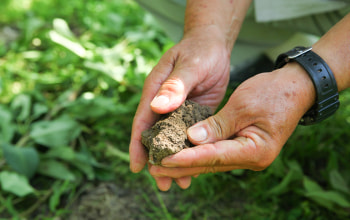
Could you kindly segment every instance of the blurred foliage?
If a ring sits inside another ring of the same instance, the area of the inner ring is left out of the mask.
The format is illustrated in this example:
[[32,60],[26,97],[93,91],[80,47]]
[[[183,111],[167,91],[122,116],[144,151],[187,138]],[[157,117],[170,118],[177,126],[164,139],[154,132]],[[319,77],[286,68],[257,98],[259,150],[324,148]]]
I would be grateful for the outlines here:
[[93,0],[89,1],[73,0],[69,2],[54,0],[3,0],[0,9],[0,201],[0,218],[36,219],[65,218],[70,208],[87,182],[92,183],[108,181],[131,184],[138,182],[146,188],[138,203],[145,218],[155,219],[347,219],[350,215],[350,166],[348,162],[350,148],[348,127],[350,122],[350,94],[347,90],[341,94],[341,108],[334,116],[320,124],[308,127],[298,127],[274,163],[266,171],[257,172],[240,170],[224,173],[202,175],[193,180],[191,188],[185,191],[173,187],[166,197],[158,192],[146,171],[136,176],[128,171],[128,145],[130,137],[132,119],[139,101],[145,77],[161,56],[173,44],[156,25],[151,17],[130,0]]
[[[163,48],[173,45],[157,27],[150,15],[146,14],[132,1],[86,1],[75,0],[68,2],[49,0],[3,1],[0,10],[0,170],[0,216],[11,216],[24,217],[29,216],[41,205],[49,199],[51,211],[57,211],[61,203],[59,198],[70,189],[78,186],[86,180],[95,181],[115,180],[115,167],[119,168],[118,172],[125,172],[129,165],[123,161],[128,160],[128,148],[132,119],[138,103],[145,77],[163,53]],[[22,204],[32,200],[37,202],[28,207]],[[54,184],[38,184],[37,180],[49,182]],[[71,182],[70,186],[59,186],[67,181]]]

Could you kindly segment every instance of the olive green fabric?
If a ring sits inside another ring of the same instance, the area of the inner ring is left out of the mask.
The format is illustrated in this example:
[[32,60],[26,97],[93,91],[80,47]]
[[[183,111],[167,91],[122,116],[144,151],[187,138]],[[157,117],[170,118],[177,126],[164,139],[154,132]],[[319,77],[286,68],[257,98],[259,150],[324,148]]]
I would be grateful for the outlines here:
[[306,16],[315,15],[323,13],[327,13],[333,11],[339,10],[350,5],[348,0],[255,0],[254,2],[256,10],[255,9],[256,20],[259,22],[273,21],[282,20],[293,19]]
[[[255,0],[249,9],[237,40],[231,55],[231,61],[233,65],[237,65],[262,53],[268,54],[272,60],[286,48],[291,48],[298,45],[308,46],[314,43],[318,39],[317,36],[321,36],[350,11],[350,0]],[[186,4],[186,0],[136,0],[139,4],[151,13],[170,38],[175,42],[181,41],[183,33],[184,17]]]

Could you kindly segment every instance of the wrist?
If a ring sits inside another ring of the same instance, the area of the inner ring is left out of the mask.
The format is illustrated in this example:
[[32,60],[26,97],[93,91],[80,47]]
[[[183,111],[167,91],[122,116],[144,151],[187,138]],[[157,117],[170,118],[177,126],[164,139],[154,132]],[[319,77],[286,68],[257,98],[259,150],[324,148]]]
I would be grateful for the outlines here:
[[338,97],[339,97],[337,84],[334,76],[331,69],[328,65],[318,54],[313,51],[311,47],[308,48],[304,47],[296,47],[291,50],[279,55],[276,61],[275,68],[279,68],[283,67],[287,63],[292,62],[296,62],[306,71],[313,83],[315,89],[316,95],[316,99],[315,103],[306,113],[301,119],[300,124],[305,125],[309,125],[317,123],[327,118],[336,112],[339,107],[339,102]]
[[350,87],[350,78],[348,77],[349,73],[350,73],[348,68],[349,68],[347,60],[343,60],[344,56],[345,57],[349,55],[345,55],[340,58],[339,55],[335,49],[336,48],[326,47],[328,46],[318,42],[314,45],[313,46],[313,51],[315,51],[329,66],[332,71],[337,84],[338,90],[339,91],[345,90],[345,89]]
[[[209,0],[187,0],[185,16],[184,35],[189,32],[196,30],[201,29],[205,30],[214,28],[217,33],[225,37],[226,47],[231,50],[236,39],[238,35],[239,31],[252,0],[236,0],[232,1],[224,0],[217,1]],[[211,32],[211,34],[215,32]]]
[[231,38],[224,34],[222,30],[217,25],[213,24],[209,25],[197,26],[191,28],[184,32],[184,36],[183,36],[182,40],[192,39],[197,42],[203,42],[209,44],[216,44],[221,47],[224,47],[228,54],[229,55],[230,55],[233,47],[234,41],[235,40]]
[[350,14],[348,14],[330,30],[317,42],[312,46],[314,51],[328,64],[334,75],[338,87],[338,91],[341,91],[345,89],[350,87],[350,66],[349,62],[350,56],[350,43],[349,39],[350,27]]
[[284,83],[281,88],[285,88],[286,90],[284,94],[293,94],[291,100],[292,100],[291,104],[295,106],[295,111],[299,114],[300,118],[314,105],[316,98],[316,91],[313,83],[310,77],[303,67],[299,64],[295,62],[291,62],[286,64],[285,66],[280,69],[275,70],[275,71],[280,82]]

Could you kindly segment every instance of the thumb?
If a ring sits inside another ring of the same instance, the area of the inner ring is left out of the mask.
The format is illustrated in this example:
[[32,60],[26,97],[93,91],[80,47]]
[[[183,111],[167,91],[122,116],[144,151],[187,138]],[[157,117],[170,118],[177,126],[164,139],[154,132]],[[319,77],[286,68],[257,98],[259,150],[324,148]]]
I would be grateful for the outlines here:
[[188,129],[187,132],[188,137],[191,143],[198,145],[216,142],[220,140],[224,140],[234,135],[236,131],[236,125],[234,117],[232,111],[225,111],[225,107],[215,115],[210,117],[203,121],[197,123]]
[[194,75],[186,71],[179,71],[175,69],[171,74],[165,81],[159,89],[157,94],[154,98],[151,103],[151,107],[153,111],[159,114],[164,114],[172,111],[178,108],[185,100],[189,92],[193,87],[195,81],[194,79]]

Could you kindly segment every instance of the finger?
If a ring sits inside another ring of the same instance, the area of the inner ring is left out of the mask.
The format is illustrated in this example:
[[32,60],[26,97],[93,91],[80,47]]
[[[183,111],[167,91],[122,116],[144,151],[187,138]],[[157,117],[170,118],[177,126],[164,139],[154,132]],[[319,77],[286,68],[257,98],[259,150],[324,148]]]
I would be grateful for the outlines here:
[[149,171],[153,177],[168,177],[176,180],[190,176],[199,176],[199,174],[211,173],[222,172],[230,171],[235,169],[239,169],[238,166],[227,166],[207,167],[200,167],[180,168],[171,168],[163,167],[157,166],[159,167],[152,167]]
[[150,171],[153,168],[158,166],[151,165],[153,164],[148,163],[148,168],[149,172],[155,180],[157,185],[158,189],[162,191],[167,191],[171,188],[172,182],[172,178],[170,178],[166,176],[153,176]]
[[155,180],[158,188],[160,189],[158,190],[164,191],[168,191],[171,187],[172,183],[172,179],[168,177],[154,177]]
[[153,69],[145,81],[141,99],[134,117],[132,128],[132,132],[131,139],[129,147],[130,161],[130,168],[132,172],[140,172],[148,161],[148,157],[144,147],[141,143],[141,135],[142,131],[150,128],[154,123],[159,116],[153,112],[150,106],[151,101],[157,92],[163,82],[168,76],[174,67],[167,60],[172,58],[165,54],[158,63]]
[[[241,136],[231,140],[225,140],[216,142],[213,144],[207,144],[185,149],[171,156],[167,157],[162,160],[162,166],[169,167],[205,167],[228,166],[236,166],[235,169],[244,169],[261,170],[268,166],[279,153],[282,147],[272,147],[275,145],[273,140],[263,131],[254,126],[250,126],[237,134]],[[270,142],[270,146],[266,144]]]
[[188,129],[187,132],[188,137],[191,143],[195,145],[199,145],[209,143],[213,143],[217,141],[227,139],[235,133],[235,119],[231,112],[227,112],[223,109],[215,115],[210,117],[203,121],[197,123]]
[[[144,167],[148,160],[148,153],[147,153],[145,148],[141,142],[141,135],[142,131],[147,129],[151,126],[152,122],[148,122],[144,121],[141,120],[142,115],[138,115],[139,118],[135,118],[138,116],[135,116],[135,117],[132,129],[132,133],[129,147],[130,165],[130,170],[135,173],[137,173],[141,171]],[[156,116],[151,116],[147,117],[149,119]]]
[[140,104],[134,118],[132,129],[132,133],[129,147],[130,163],[130,167],[131,171],[136,173],[141,171],[147,162],[148,160],[148,155],[145,148],[141,142],[141,135],[142,131],[148,129],[152,126],[159,116],[152,112],[149,105],[143,106],[140,101]]
[[[217,141],[224,140],[233,137],[237,132],[246,127],[253,124],[258,120],[256,115],[260,115],[258,110],[253,106],[257,104],[253,101],[246,100],[248,98],[241,96],[239,92],[232,94],[229,100],[223,108],[216,114],[210,117],[203,121],[197,123],[191,127],[187,131],[188,137],[191,143],[195,145],[199,145],[209,143],[213,143]],[[247,110],[248,106],[250,108],[248,112]]]
[[[242,151],[245,152],[252,148],[251,152],[255,148],[254,143],[251,143],[251,140],[241,137],[234,140],[226,140],[217,142],[213,144],[207,144],[185,149],[175,154],[165,158],[162,161],[162,166],[167,167],[188,167],[227,166],[235,164],[240,164],[242,161]],[[253,152],[248,153],[252,154]]]
[[179,187],[183,189],[187,189],[191,184],[191,176],[183,176],[185,177],[177,178],[176,177],[175,181]]
[[179,63],[177,67],[175,64],[173,71],[160,87],[157,94],[151,103],[151,107],[154,112],[161,114],[167,113],[176,109],[184,102],[188,94],[192,89],[198,82],[197,74],[194,69],[189,67],[183,66],[179,66]]
[[144,167],[148,160],[148,156],[146,151],[139,140],[132,140],[130,143],[129,149],[130,161],[130,170],[135,173],[137,173],[141,171]]

